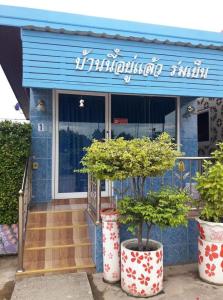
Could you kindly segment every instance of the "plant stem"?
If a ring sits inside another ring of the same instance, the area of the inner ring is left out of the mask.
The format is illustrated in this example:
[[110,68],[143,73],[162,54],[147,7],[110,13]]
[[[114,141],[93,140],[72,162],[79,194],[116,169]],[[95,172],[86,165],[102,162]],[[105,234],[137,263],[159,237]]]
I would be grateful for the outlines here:
[[143,199],[144,195],[144,187],[146,178],[143,177],[141,180],[141,196]]
[[139,251],[143,251],[142,235],[142,230],[143,224],[141,221],[138,225],[138,247]]
[[133,190],[134,198],[137,199],[137,193],[136,180],[134,176],[132,179],[133,186]]
[[149,223],[146,222],[147,229],[146,240],[146,250],[148,250],[149,242],[150,233],[152,225],[153,224]]

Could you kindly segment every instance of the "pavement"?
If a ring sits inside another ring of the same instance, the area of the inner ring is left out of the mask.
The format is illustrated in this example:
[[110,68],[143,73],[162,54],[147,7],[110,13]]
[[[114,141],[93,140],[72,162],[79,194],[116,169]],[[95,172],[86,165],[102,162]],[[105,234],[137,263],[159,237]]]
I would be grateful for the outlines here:
[[[0,300],[64,300],[68,299],[75,300],[128,300],[137,298],[129,296],[121,290],[120,283],[114,284],[108,284],[103,281],[103,274],[99,273],[88,275],[85,273],[72,273],[60,275],[51,275],[38,277],[26,278],[17,281],[14,289],[14,284],[17,261],[17,257],[0,257]],[[223,286],[218,286],[209,284],[200,280],[198,276],[196,264],[191,264],[168,267],[164,268],[164,289],[162,293],[156,296],[151,298],[151,300],[223,300]],[[11,298],[13,287],[14,290]]]
[[17,256],[0,256],[0,300],[9,300],[11,299],[11,295],[14,288],[15,280],[15,274],[17,267]]
[[[164,289],[162,293],[158,295],[150,298],[152,300],[223,300],[223,286],[217,286],[206,283],[200,280],[198,276],[196,264],[191,264],[187,265],[183,265],[164,268]],[[91,275],[89,279],[91,284],[94,297],[95,300],[125,300],[136,299],[135,297],[131,297],[121,290],[120,284],[110,284],[103,282],[101,273]]]
[[25,278],[20,281],[17,281],[12,296],[11,300],[63,300],[67,299],[78,300],[94,300],[89,282],[86,273],[68,273],[70,274],[42,276],[40,277]]

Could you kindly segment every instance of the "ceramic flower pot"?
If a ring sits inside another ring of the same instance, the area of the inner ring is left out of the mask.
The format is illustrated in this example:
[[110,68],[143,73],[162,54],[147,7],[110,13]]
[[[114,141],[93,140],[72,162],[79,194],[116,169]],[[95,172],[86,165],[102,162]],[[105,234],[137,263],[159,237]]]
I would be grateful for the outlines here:
[[199,234],[201,239],[206,241],[213,242],[222,242],[223,244],[223,223],[219,223],[211,222],[204,221],[198,218],[197,218]]
[[211,242],[203,240],[200,237],[198,240],[198,267],[200,278],[207,282],[220,285],[223,285],[223,243],[219,242]]
[[[150,246],[155,250],[151,251],[140,251],[130,250],[136,248],[137,244],[137,239],[133,239],[122,242],[121,247],[121,286],[124,291],[128,294],[137,297],[148,297],[153,296],[161,292],[163,288],[163,248],[162,244],[156,241],[150,240]],[[143,242],[145,243],[145,239]]]
[[103,267],[104,271],[103,273],[103,277],[106,282],[113,283],[120,281],[120,239],[119,234],[118,215],[116,211],[112,209],[106,209],[101,211],[102,223],[102,231],[103,253]]
[[18,226],[17,224],[13,224],[11,225],[0,225],[0,255],[11,254],[15,254],[17,253],[18,239]]

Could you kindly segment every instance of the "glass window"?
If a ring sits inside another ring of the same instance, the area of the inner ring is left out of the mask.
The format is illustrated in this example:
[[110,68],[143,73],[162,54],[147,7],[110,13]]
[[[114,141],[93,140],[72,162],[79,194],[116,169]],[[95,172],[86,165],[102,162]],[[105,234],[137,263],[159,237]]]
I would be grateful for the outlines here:
[[147,137],[154,138],[163,132],[168,132],[175,140],[176,134],[176,98],[166,97],[152,97],[144,96],[122,95],[112,95],[111,102],[111,116],[112,130],[111,134],[112,138],[123,136],[127,139],[146,136]]

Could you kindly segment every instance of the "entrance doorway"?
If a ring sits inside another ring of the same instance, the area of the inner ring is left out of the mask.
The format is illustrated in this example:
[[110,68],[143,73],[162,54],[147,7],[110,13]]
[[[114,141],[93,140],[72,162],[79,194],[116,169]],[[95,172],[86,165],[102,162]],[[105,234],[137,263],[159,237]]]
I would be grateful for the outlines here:
[[[108,131],[107,125],[108,123],[106,114],[107,110],[107,95],[103,94],[73,93],[58,92],[56,98],[56,163],[55,198],[80,198],[87,197],[88,182],[88,178],[87,174],[82,174],[75,171],[81,169],[81,164],[80,162],[85,152],[84,148],[89,146],[94,138],[100,140],[105,138]],[[107,184],[102,189],[106,197],[107,194]]]
[[[89,146],[93,139],[98,139],[123,137],[127,139],[146,136],[146,137],[155,138],[164,131],[168,132],[175,141],[177,133],[176,126],[177,99],[174,97],[163,97],[147,96],[129,95],[101,94],[57,91],[56,95],[55,108],[56,112],[55,131],[55,176],[54,197],[58,199],[71,198],[80,198],[87,197],[88,181],[87,174],[82,174],[74,171],[81,168],[80,162],[85,152],[84,148]],[[109,185],[105,183],[102,188],[102,196],[108,196],[108,191]]]

